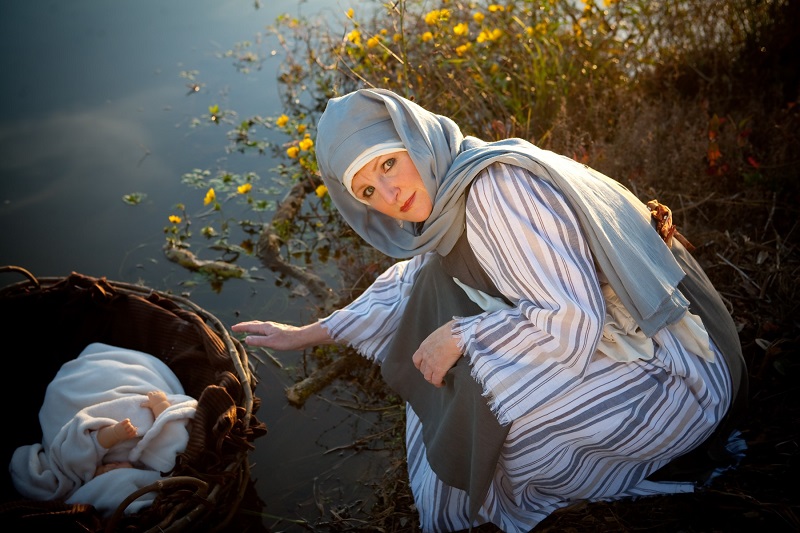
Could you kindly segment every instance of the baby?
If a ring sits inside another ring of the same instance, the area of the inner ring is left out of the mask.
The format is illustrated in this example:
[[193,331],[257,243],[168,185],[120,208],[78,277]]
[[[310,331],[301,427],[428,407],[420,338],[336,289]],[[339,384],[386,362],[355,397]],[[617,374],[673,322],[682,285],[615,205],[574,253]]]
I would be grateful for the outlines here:
[[[105,449],[109,449],[122,442],[137,437],[138,428],[134,426],[129,417],[114,424],[98,429],[96,433],[97,442]],[[147,399],[140,405],[150,409],[155,419],[170,406],[170,402],[167,400],[166,395],[163,391],[152,391],[147,394]],[[133,466],[129,461],[115,461],[100,464],[95,471],[95,476],[120,468],[132,468]]]

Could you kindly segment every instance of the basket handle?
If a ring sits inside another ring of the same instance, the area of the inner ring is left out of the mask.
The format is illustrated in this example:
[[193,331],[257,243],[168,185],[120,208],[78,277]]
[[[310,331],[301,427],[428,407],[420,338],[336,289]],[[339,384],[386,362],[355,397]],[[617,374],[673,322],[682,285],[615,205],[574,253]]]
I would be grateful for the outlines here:
[[195,495],[201,499],[205,499],[208,493],[208,483],[191,476],[174,476],[172,477],[157,481],[141,488],[132,493],[120,504],[111,517],[105,528],[106,533],[110,533],[116,531],[117,524],[122,517],[126,508],[135,500],[146,493],[153,492],[159,492],[165,489],[183,485],[194,486],[195,491]]
[[8,265],[0,267],[0,272],[17,272],[22,274],[26,277],[35,285],[37,289],[41,288],[38,280],[32,273],[25,269],[21,267],[12,265]]

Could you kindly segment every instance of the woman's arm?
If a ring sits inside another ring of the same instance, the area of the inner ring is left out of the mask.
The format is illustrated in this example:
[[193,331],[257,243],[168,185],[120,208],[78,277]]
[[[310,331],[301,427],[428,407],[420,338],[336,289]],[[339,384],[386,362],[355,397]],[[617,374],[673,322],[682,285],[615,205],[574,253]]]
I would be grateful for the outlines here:
[[336,342],[345,343],[353,347],[362,355],[374,361],[381,362],[396,330],[403,313],[414,282],[428,255],[414,257],[409,260],[396,263],[382,273],[368,289],[348,306],[335,312],[319,322]]
[[324,344],[342,343],[352,346],[369,359],[380,359],[395,331],[413,282],[426,256],[419,256],[409,260],[397,262],[380,275],[360,296],[348,305],[313,323],[301,326],[295,326],[272,321],[252,321],[235,324],[231,329],[237,333],[248,333],[244,340],[248,345],[283,350],[298,350]]

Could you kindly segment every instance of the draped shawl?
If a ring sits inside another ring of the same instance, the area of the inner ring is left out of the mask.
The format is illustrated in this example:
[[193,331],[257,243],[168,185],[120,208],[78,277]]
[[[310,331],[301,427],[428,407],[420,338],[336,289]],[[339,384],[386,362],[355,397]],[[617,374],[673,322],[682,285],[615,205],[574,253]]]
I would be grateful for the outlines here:
[[[644,204],[622,185],[599,172],[571,159],[540,148],[525,140],[513,138],[490,143],[471,136],[464,136],[456,123],[449,118],[430,112],[413,102],[385,89],[363,89],[330,100],[318,123],[316,145],[316,156],[322,178],[334,203],[347,223],[367,242],[382,252],[394,258],[406,258],[435,250],[443,256],[448,254],[464,230],[466,192],[472,181],[489,165],[499,163],[521,166],[560,190],[577,214],[595,259],[614,290],[646,335],[651,336],[661,328],[680,319],[688,307],[688,302],[676,286],[685,275],[668,248],[651,226],[650,213]],[[406,148],[433,202],[433,211],[424,223],[399,225],[397,221],[359,202],[343,187],[342,178],[349,164],[370,145],[399,139]]]

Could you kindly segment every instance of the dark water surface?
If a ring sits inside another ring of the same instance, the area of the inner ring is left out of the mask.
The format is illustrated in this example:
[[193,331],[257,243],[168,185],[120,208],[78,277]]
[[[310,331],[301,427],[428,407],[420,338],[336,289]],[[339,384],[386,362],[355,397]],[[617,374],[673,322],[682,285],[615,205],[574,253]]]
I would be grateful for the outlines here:
[[[205,123],[193,128],[192,121],[208,113],[208,105],[234,108],[240,116],[276,117],[281,111],[276,72],[284,53],[267,30],[279,13],[340,15],[350,6],[331,1],[265,0],[257,10],[251,0],[69,0],[5,0],[0,8],[0,38],[2,45],[0,97],[0,265],[19,265],[39,276],[64,276],[73,271],[185,293],[228,325],[246,319],[277,319],[297,323],[306,320],[314,305],[275,284],[275,276],[251,260],[255,281],[230,281],[218,293],[180,267],[166,260],[161,248],[165,241],[163,230],[177,202],[202,207],[203,193],[181,184],[181,176],[194,168],[240,172],[255,171],[265,177],[275,162],[263,157],[225,153],[228,126]],[[287,405],[283,390],[293,382],[286,372],[269,363],[258,367],[260,382],[257,392],[263,403],[258,417],[267,423],[269,433],[258,441],[251,459],[258,494],[270,515],[312,519],[319,514],[316,504],[326,494],[355,498],[373,492],[363,482],[377,475],[381,459],[351,452],[324,453],[332,448],[349,444],[370,422],[364,415],[347,410],[324,398],[314,397],[300,410]],[[222,55],[244,41],[259,41],[260,67],[244,74]],[[182,72],[195,71],[201,90],[192,94]],[[140,205],[127,205],[121,198],[130,193],[144,193],[146,198]],[[277,354],[286,367],[297,364],[301,354]],[[12,274],[5,273],[0,284],[20,281]]]

